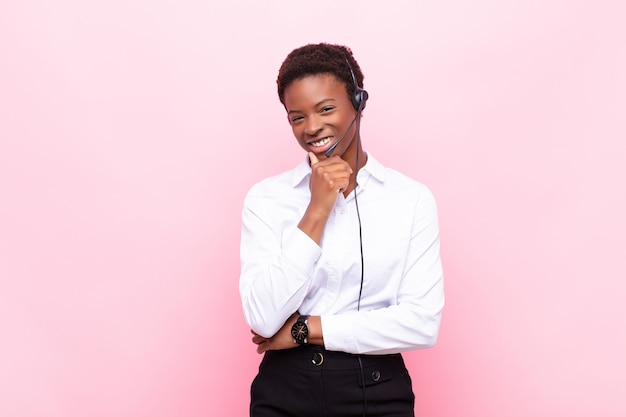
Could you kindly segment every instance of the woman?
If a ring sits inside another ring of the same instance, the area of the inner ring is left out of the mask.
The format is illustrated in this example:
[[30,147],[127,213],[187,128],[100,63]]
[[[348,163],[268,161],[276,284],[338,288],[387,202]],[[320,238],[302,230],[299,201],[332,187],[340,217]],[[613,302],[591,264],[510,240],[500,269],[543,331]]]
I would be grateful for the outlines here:
[[400,352],[432,346],[436,341],[444,299],[436,206],[432,194],[425,186],[393,170],[384,167],[362,149],[359,126],[368,95],[363,89],[363,75],[349,48],[340,45],[312,44],[291,51],[281,66],[277,81],[279,98],[285,109],[296,140],[307,153],[307,158],[292,170],[262,181],[251,188],[244,202],[241,253],[240,290],[245,317],[253,332],[253,341],[264,356],[251,389],[251,416],[414,416],[414,398],[410,379]]

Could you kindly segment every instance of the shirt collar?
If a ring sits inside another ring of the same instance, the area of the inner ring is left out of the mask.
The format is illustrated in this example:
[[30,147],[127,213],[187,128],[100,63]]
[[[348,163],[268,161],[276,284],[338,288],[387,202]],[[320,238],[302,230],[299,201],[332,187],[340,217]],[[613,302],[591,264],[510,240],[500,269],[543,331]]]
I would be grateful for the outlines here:
[[[365,176],[363,183],[366,183],[370,176],[382,183],[385,181],[385,167],[373,157],[371,153],[367,153],[368,159],[364,167],[359,172],[359,177]],[[301,184],[306,179],[311,175],[311,168],[309,164],[308,154],[301,163],[294,168],[293,175],[292,186],[295,188]],[[361,181],[359,181],[360,185]]]

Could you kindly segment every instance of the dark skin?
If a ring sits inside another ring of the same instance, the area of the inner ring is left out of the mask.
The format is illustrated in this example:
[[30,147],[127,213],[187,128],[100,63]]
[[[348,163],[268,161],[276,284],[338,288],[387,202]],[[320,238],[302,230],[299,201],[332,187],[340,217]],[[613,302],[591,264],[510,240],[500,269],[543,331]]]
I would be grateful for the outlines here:
[[[302,148],[308,152],[312,169],[310,183],[311,199],[298,227],[319,245],[327,222],[336,202],[339,192],[347,196],[354,190],[356,173],[366,163],[367,157],[357,139],[357,123],[349,124],[358,116],[349,98],[345,84],[331,74],[319,74],[305,77],[294,82],[285,89],[285,107],[295,137]],[[257,345],[257,353],[263,353],[269,350],[277,350],[293,348],[299,346],[293,342],[290,331],[299,314],[295,312],[272,338],[265,338],[253,332],[252,341]],[[308,320],[309,335],[308,344],[324,345],[323,335],[320,316],[310,316]],[[326,151],[346,133],[330,158],[325,157]],[[356,167],[356,154],[360,165]]]

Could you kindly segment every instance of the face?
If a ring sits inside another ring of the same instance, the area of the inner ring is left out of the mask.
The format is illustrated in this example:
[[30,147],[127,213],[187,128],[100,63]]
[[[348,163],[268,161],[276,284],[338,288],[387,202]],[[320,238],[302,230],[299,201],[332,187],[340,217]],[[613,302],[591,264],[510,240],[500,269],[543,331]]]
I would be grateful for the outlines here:
[[347,154],[356,152],[356,123],[351,123],[356,116],[356,112],[349,98],[345,85],[330,74],[320,74],[305,77],[294,82],[285,89],[284,100],[288,118],[294,134],[300,145],[306,152],[313,151],[320,160],[326,159],[325,152],[345,135],[332,154],[340,156],[344,159]]

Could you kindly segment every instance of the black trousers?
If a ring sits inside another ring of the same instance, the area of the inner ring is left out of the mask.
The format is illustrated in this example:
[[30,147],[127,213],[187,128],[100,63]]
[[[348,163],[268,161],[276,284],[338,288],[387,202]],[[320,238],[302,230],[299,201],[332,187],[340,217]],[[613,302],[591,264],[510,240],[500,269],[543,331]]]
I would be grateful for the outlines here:
[[259,372],[252,383],[250,413],[252,417],[414,417],[414,396],[410,377],[400,354],[388,355],[354,355],[341,352],[327,351],[322,347],[308,345],[286,350],[266,352],[259,368]]

